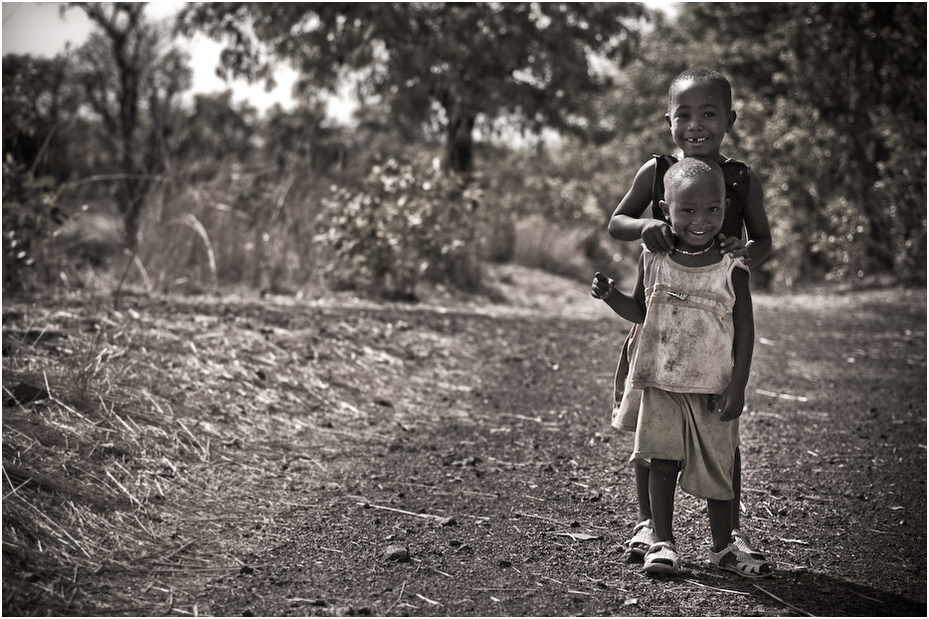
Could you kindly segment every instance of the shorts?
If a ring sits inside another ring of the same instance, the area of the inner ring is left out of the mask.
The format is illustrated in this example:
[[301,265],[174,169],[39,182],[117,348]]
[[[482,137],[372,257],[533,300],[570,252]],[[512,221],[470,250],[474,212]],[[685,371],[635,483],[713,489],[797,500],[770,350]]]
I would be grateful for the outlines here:
[[619,404],[614,406],[611,422],[611,426],[616,429],[625,431],[634,432],[636,429],[638,414],[641,404],[641,397],[642,393],[641,389],[634,389],[627,386],[623,392]]
[[644,388],[637,422],[633,460],[648,462],[658,459],[681,462],[680,488],[687,493],[700,498],[718,500],[730,500],[734,498],[732,479],[736,449],[739,445],[739,420],[722,421],[718,410],[708,411],[708,395],[674,393],[655,388]]

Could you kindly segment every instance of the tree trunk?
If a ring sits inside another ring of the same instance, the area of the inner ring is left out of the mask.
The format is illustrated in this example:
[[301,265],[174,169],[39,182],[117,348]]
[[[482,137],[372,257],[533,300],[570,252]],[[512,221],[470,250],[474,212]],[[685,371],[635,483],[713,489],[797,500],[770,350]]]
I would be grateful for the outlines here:
[[852,58],[849,68],[848,93],[849,108],[846,124],[854,164],[857,169],[858,198],[861,210],[869,222],[868,241],[866,252],[870,268],[886,271],[893,270],[896,250],[890,219],[876,188],[881,176],[877,164],[878,152],[883,150],[878,143],[881,138],[875,129],[869,113],[872,104],[869,100],[868,77],[861,68],[867,64],[860,56]]
[[[117,123],[109,128],[118,144],[118,160],[123,178],[118,184],[116,197],[118,208],[123,218],[127,246],[134,251],[138,240],[139,220],[147,186],[138,162],[140,145],[136,140],[139,114],[140,82],[144,60],[140,54],[141,38],[144,34],[141,18],[146,5],[122,3],[107,5],[96,3],[75,3],[84,10],[90,20],[102,28],[112,48],[113,59],[117,68],[118,87],[116,93],[119,109]],[[107,114],[104,96],[101,100],[100,111],[106,120]]]
[[125,239],[128,249],[135,250],[137,246],[141,211],[143,207],[145,197],[144,190],[139,183],[124,182],[117,192],[117,206],[123,220]]
[[472,152],[473,142],[472,133],[476,118],[472,115],[450,113],[446,149],[446,166],[447,170],[468,175],[472,170],[473,157]]

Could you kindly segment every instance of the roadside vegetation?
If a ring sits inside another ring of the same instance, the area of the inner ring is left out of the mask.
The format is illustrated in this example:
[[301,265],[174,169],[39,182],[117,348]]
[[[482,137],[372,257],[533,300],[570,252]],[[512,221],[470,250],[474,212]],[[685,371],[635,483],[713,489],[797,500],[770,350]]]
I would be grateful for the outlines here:
[[[420,283],[479,289],[480,263],[514,261],[585,278],[592,267],[617,268],[638,250],[606,239],[605,222],[649,154],[673,149],[663,118],[668,83],[686,64],[719,68],[733,83],[738,120],[726,143],[726,153],[752,164],[764,183],[776,251],[753,280],[776,291],[824,280],[869,286],[877,282],[924,283],[926,259],[926,91],[924,10],[920,4],[682,4],[672,18],[634,4],[463,6],[411,4],[305,5],[192,4],[172,23],[151,23],[143,5],[72,3],[65,10],[85,12],[100,28],[83,47],[54,58],[4,56],[3,272],[5,292],[100,289],[150,293],[215,291],[232,285],[267,293],[354,287],[376,296],[415,297]],[[301,105],[291,111],[276,108],[262,114],[222,92],[183,101],[191,80],[185,53],[169,36],[175,31],[205,33],[229,45],[227,74],[265,79],[274,63],[287,61],[302,70]],[[352,78],[360,107],[349,125],[339,125],[325,114],[326,96]],[[339,44],[310,56],[331,31]],[[487,53],[474,58],[474,44]]]
[[[866,616],[924,611],[925,518],[925,434],[926,124],[926,7],[922,4],[682,4],[671,17],[632,3],[434,5],[418,3],[193,3],[171,24],[148,21],[144,3],[67,3],[65,11],[84,11],[99,28],[85,45],[54,58],[3,56],[3,614],[543,614],[695,614],[694,586],[731,615],[844,611]],[[734,593],[696,569],[695,584],[663,607],[657,587],[618,571],[612,558],[626,526],[628,478],[606,479],[603,450],[616,445],[603,418],[616,321],[592,310],[586,288],[595,269],[630,278],[638,248],[608,239],[606,221],[645,159],[673,148],[663,116],[668,82],[692,65],[712,66],[732,79],[738,120],[723,151],[753,165],[763,182],[776,251],[752,276],[762,317],[758,392],[755,428],[773,432],[770,444],[749,433],[760,452],[753,505],[766,546],[787,560],[783,589]],[[172,34],[202,32],[226,43],[228,74],[264,80],[275,62],[289,62],[301,71],[299,107],[260,112],[221,93],[183,99],[190,86],[189,58]],[[414,573],[388,571],[380,561],[381,546],[418,539],[429,552],[451,562],[479,549],[463,571],[476,580],[463,592],[444,581],[452,567],[431,563],[445,607],[432,605],[414,543]],[[299,592],[277,556],[300,562],[307,548],[331,548],[318,562],[332,578]],[[345,90],[353,82],[359,111],[345,126],[326,116],[326,97]],[[513,567],[539,580],[506,582],[514,591],[545,589],[544,597],[496,595],[496,575]],[[418,515],[458,516],[472,528],[416,529],[402,519]],[[534,566],[488,542],[488,531],[515,545],[533,539]],[[472,500],[518,496],[521,505],[473,503],[455,503],[447,483],[465,487]],[[348,566],[377,566],[376,587],[346,578]],[[352,545],[376,544],[337,563],[345,539],[338,531],[356,531]],[[545,541],[590,524],[590,528],[553,550]],[[332,529],[294,526],[306,509]],[[861,529],[854,547],[831,550],[835,538]],[[592,562],[605,567],[596,573],[553,569]],[[540,498],[538,475],[554,475],[551,494]],[[836,484],[820,481],[818,470],[843,468]],[[410,501],[401,484],[422,489],[430,501]],[[801,468],[803,491],[778,475]],[[777,529],[800,517],[811,526],[800,532]],[[860,577],[863,564],[874,565],[871,589]],[[583,456],[561,452],[554,431]],[[365,472],[373,459],[398,468]],[[262,594],[289,605],[263,607]],[[843,449],[829,447],[839,427]],[[810,418],[823,436],[807,436]]]

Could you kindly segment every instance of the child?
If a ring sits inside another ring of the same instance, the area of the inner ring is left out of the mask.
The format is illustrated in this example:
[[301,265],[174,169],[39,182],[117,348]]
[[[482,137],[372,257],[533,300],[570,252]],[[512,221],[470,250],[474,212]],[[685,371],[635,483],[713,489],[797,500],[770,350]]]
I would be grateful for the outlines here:
[[717,163],[700,157],[685,157],[665,174],[666,194],[659,204],[672,232],[670,251],[664,254],[644,248],[632,297],[615,289],[612,281],[597,272],[590,294],[605,301],[621,317],[641,325],[629,371],[631,387],[642,390],[635,437],[634,460],[650,465],[649,494],[655,538],[645,556],[644,570],[650,573],[677,574],[680,562],[672,529],[673,501],[679,473],[682,490],[706,500],[713,543],[710,553],[711,564],[745,577],[758,578],[770,575],[763,565],[744,556],[731,541],[732,474],[738,442],[738,419],[742,412],[753,350],[754,334],[748,267],[734,257],[714,251],[724,220],[727,201],[723,171]]
[[[666,253],[672,250],[674,240],[670,227],[658,205],[664,194],[663,178],[667,168],[678,159],[701,156],[717,162],[723,168],[729,202],[721,231],[719,252],[742,258],[746,265],[757,265],[764,261],[771,249],[771,235],[763,203],[763,191],[757,175],[744,164],[725,157],[719,152],[725,135],[731,130],[737,115],[732,108],[731,88],[727,78],[714,71],[698,68],[685,71],[674,79],[669,88],[667,120],[673,138],[680,151],[676,156],[656,156],[644,164],[636,174],[632,186],[615,210],[609,225],[610,235],[620,240],[641,240],[651,252]],[[635,345],[635,326],[625,343],[617,371],[614,398],[614,427],[633,430],[640,392],[625,385],[629,349]],[[652,513],[648,498],[649,468],[636,463],[636,485],[639,504],[639,521],[627,546],[633,555],[643,556],[654,538],[651,522]],[[764,555],[753,548],[747,537],[740,532],[741,458],[737,448],[733,479],[734,498],[731,506],[734,542],[744,556],[769,566]],[[641,218],[650,203],[654,218]],[[743,226],[747,231],[748,241],[743,244]]]

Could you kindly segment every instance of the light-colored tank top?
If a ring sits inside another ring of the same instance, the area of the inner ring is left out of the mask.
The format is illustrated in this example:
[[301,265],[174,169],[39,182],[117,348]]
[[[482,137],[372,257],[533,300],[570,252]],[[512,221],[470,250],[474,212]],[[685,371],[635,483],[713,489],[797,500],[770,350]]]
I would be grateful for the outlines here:
[[734,331],[732,311],[736,297],[730,276],[735,268],[749,269],[740,261],[726,255],[719,263],[702,267],[687,267],[673,262],[668,255],[653,253],[643,248],[646,317],[636,341],[630,371],[631,384],[635,388],[654,387],[677,393],[720,394],[731,380]]

